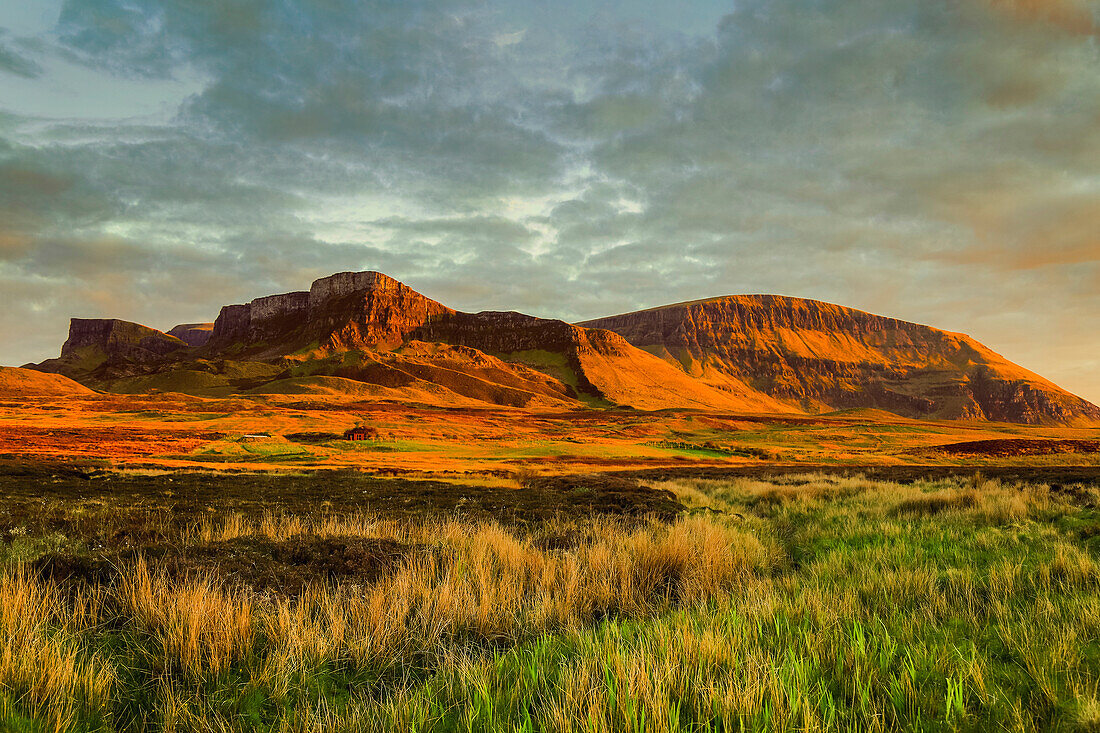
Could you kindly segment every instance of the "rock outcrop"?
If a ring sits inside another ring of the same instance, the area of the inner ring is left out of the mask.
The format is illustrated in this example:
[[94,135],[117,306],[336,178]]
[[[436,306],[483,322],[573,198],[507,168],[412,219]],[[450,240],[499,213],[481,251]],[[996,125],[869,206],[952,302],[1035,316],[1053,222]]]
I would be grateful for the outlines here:
[[175,337],[142,325],[117,319],[85,319],[73,318],[70,322],[69,335],[61,350],[62,358],[90,348],[100,350],[107,355],[136,360],[154,360],[186,346],[184,342]]
[[221,346],[248,340],[250,336],[251,316],[251,308],[249,304],[223,306],[214,324],[208,344],[212,346]]
[[[553,398],[588,399],[643,408],[687,407],[789,412],[791,408],[731,380],[720,389],[692,380],[657,358],[634,347],[615,333],[583,328],[557,320],[539,318],[512,312],[465,313],[453,310],[378,272],[341,273],[315,281],[305,302],[302,293],[256,299],[247,304],[223,307],[206,350],[211,357],[231,353],[236,357],[267,359],[283,354],[313,350],[319,355],[356,350],[386,353],[413,343],[447,345],[451,350],[405,350],[399,355],[377,356],[368,366],[342,367],[330,376],[348,377],[392,387],[407,387],[413,379],[441,384],[464,395],[486,397],[500,404],[523,404],[534,395]],[[546,372],[537,377],[528,365],[527,352],[556,354],[556,364],[534,366]],[[547,375],[552,376],[556,384],[544,384]],[[496,362],[491,368],[485,366],[486,359]]]
[[369,291],[373,293],[395,292],[404,290],[411,291],[406,285],[390,277],[376,271],[364,271],[362,272],[342,272],[314,281],[311,286],[308,299],[310,309],[319,309],[330,300],[359,292]]
[[214,323],[192,323],[190,324],[180,324],[174,327],[167,332],[168,335],[178,338],[189,346],[194,347],[203,346],[210,339]]
[[117,319],[87,319],[73,318],[70,322],[69,337],[62,346],[60,358],[45,361],[34,367],[41,371],[63,374],[82,383],[99,379],[109,374],[126,374],[140,371],[170,359],[174,353],[187,349],[187,344],[178,338],[146,326]]
[[213,326],[209,342],[222,345],[240,341],[253,342],[280,337],[288,330],[288,326],[292,329],[309,316],[309,294],[305,292],[294,292],[257,298],[247,304],[224,306]]
[[634,345],[658,354],[703,381],[731,376],[768,395],[811,410],[863,407],[880,408],[912,417],[965,418],[1030,423],[1100,421],[1100,408],[1017,366],[967,336],[817,301],[769,295],[722,297],[677,304],[587,321],[580,325],[613,330]]
[[346,272],[315,280],[310,290],[256,298],[247,304],[224,306],[214,324],[210,345],[218,350],[234,344],[282,348],[293,342],[298,346],[313,343],[322,348],[346,348],[354,346],[396,345],[404,341],[407,335],[432,317],[454,312],[390,277],[376,272]]
[[309,339],[328,349],[369,348],[393,348],[412,338],[431,323],[454,316],[455,311],[380,273],[342,273],[315,282],[310,292],[310,316],[307,328]]

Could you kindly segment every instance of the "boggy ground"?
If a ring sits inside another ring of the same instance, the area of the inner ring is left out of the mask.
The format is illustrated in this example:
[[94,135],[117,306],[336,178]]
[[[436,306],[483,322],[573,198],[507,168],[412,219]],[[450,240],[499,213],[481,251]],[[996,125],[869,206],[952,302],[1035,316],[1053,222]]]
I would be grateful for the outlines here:
[[[518,481],[467,483],[451,481],[380,477],[352,469],[295,473],[277,472],[120,472],[79,463],[0,461],[0,530],[28,521],[48,528],[63,529],[69,525],[50,526],[50,522],[77,522],[80,531],[105,531],[98,523],[113,527],[128,513],[157,518],[162,526],[194,521],[211,513],[237,513],[253,519],[271,511],[313,517],[362,509],[386,518],[423,518],[459,514],[470,519],[492,519],[508,523],[535,523],[559,516],[598,515],[671,516],[682,508],[667,491],[653,489],[630,477],[605,474],[571,474],[559,476],[520,475]],[[144,524],[115,531],[146,531]]]
[[[1094,479],[1051,484],[963,475],[890,481],[822,473],[639,480],[623,476],[604,488],[591,477],[568,477],[507,492],[555,497],[519,513],[472,502],[466,485],[445,509],[442,486],[333,473],[304,477],[119,476],[62,466],[11,466],[0,480],[5,520],[0,561],[0,729],[19,731],[362,731],[1095,730],[1100,722],[1100,487]],[[654,511],[624,511],[585,497],[629,490],[635,498],[652,497]],[[435,491],[429,513],[408,512],[401,495]],[[354,501],[357,490],[374,498],[369,506]],[[257,489],[266,490],[266,507],[252,500]]]
[[[380,520],[426,522],[456,517],[468,522],[494,521],[508,526],[547,527],[562,519],[606,517],[633,524],[648,519],[667,521],[684,509],[671,492],[641,484],[636,479],[598,474],[524,478],[523,488],[376,477],[353,471],[325,471],[299,474],[179,472],[151,474],[114,472],[78,464],[0,461],[0,538],[10,538],[9,550],[18,555],[26,537],[38,537],[53,549],[30,563],[37,575],[65,582],[108,583],[127,562],[144,557],[175,579],[200,574],[278,594],[296,595],[314,581],[371,582],[420,548],[393,540],[335,535],[321,538],[286,527],[336,521],[350,514],[367,514]],[[211,518],[230,518],[240,526],[280,526],[278,541],[270,534],[210,529]],[[539,540],[548,545],[567,546],[571,536],[551,533]]]

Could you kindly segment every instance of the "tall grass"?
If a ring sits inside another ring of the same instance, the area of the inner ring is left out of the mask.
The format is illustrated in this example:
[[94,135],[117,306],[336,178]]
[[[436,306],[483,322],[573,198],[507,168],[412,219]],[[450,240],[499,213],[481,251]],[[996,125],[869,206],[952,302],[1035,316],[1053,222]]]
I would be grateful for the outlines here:
[[65,589],[32,578],[17,564],[0,572],[0,621],[4,634],[0,668],[0,728],[35,730],[495,731],[966,730],[1095,730],[1100,722],[1100,571],[1090,528],[1100,522],[1096,507],[1071,503],[1041,486],[1008,486],[978,479],[903,485],[811,475],[767,481],[687,481],[663,483],[696,509],[670,524],[564,520],[524,530],[488,523],[383,521],[370,516],[224,518],[181,531],[178,542],[207,544],[258,536],[277,542],[303,536],[391,538],[413,548],[401,563],[367,585],[316,584],[295,597],[256,593],[214,575],[170,576],[150,560],[129,563],[105,587]]
[[105,726],[110,719],[109,710],[115,679],[112,667],[96,655],[85,653],[80,636],[98,621],[98,603],[95,597],[81,594],[69,599],[62,598],[56,587],[35,581],[18,567],[0,574],[0,714],[10,721],[25,717],[37,721],[42,729],[57,731],[69,730],[79,721]]

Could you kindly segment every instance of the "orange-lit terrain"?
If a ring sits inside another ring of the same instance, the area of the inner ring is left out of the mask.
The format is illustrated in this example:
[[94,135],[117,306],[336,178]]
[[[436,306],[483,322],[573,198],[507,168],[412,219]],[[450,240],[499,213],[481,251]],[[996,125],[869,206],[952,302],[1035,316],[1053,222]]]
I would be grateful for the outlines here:
[[1100,731],[1100,0],[719,0],[715,2],[357,2],[353,0],[0,0],[0,733],[875,733]]
[[[0,454],[12,459],[101,460],[119,468],[293,470],[353,468],[380,475],[455,476],[500,482],[533,475],[705,467],[975,465],[1100,466],[1100,410],[965,336],[819,302],[773,296],[729,296],[657,308],[576,325],[509,312],[458,313],[379,273],[342,273],[315,281],[309,291],[257,298],[248,304],[225,306],[213,324],[183,324],[166,332],[123,321],[74,319],[59,359],[0,371]],[[368,440],[344,440],[344,432],[360,425],[372,431]]]
[[[351,467],[382,475],[496,477],[504,479],[533,472],[543,474],[659,468],[790,465],[1100,465],[1100,430],[1093,428],[1041,427],[982,422],[912,420],[866,409],[815,416],[759,415],[683,410],[644,411],[617,409],[554,411],[496,407],[443,407],[367,401],[329,402],[319,399],[268,396],[207,398],[178,395],[91,395],[21,397],[0,401],[0,456],[12,458],[103,460],[118,468],[172,468],[274,470]],[[342,432],[360,423],[376,427],[379,440],[343,441]],[[1019,440],[1038,441],[1042,449],[1011,448]],[[990,441],[971,449],[950,447],[971,441]]]

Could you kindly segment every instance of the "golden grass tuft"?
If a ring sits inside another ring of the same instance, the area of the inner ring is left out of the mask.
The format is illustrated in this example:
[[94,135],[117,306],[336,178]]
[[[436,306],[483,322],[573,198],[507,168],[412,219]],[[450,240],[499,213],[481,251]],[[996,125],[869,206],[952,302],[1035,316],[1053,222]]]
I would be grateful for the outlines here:
[[151,573],[144,559],[140,559],[120,577],[114,596],[121,613],[140,631],[153,637],[160,644],[166,660],[174,660],[187,672],[196,677],[206,674],[218,675],[248,652],[253,641],[252,603],[248,594],[232,593],[220,588],[208,578],[194,578],[173,582],[161,574]]
[[1090,695],[1078,700],[1073,717],[1073,723],[1076,730],[1088,733],[1095,733],[1100,732],[1100,701],[1095,697]]
[[0,690],[16,697],[24,711],[42,720],[55,732],[70,729],[80,712],[107,709],[116,679],[113,670],[95,655],[85,653],[74,634],[93,620],[95,600],[79,595],[67,604],[54,586],[36,581],[20,570],[0,573]]

